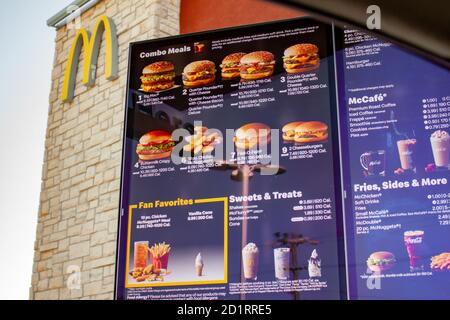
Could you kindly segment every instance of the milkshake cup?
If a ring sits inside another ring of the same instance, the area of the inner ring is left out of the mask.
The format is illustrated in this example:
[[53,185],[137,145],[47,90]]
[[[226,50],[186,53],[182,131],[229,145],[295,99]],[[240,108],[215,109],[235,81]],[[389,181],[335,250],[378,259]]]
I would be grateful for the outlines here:
[[449,134],[445,131],[441,130],[437,130],[431,135],[430,140],[431,145],[435,164],[438,167],[449,168],[450,160],[450,138]]
[[309,277],[312,278],[320,278],[322,274],[321,273],[321,260],[318,255],[318,253],[316,249],[314,249],[311,254],[311,256],[309,260],[308,261],[308,269]]
[[242,250],[243,268],[244,274],[244,278],[248,280],[257,280],[257,276],[259,261],[259,250],[257,246],[253,243],[248,243]]
[[415,139],[407,139],[405,140],[401,140],[397,141],[397,145],[400,159],[401,167],[402,169],[415,171],[416,167],[415,158],[415,152],[417,140]]
[[276,279],[281,280],[285,280],[289,279],[290,271],[290,249],[288,248],[277,248],[275,249],[274,250],[274,255],[275,275]]
[[409,263],[411,272],[423,270],[424,266],[424,231],[417,230],[419,231],[408,231],[404,232],[404,241],[405,245],[409,258]]

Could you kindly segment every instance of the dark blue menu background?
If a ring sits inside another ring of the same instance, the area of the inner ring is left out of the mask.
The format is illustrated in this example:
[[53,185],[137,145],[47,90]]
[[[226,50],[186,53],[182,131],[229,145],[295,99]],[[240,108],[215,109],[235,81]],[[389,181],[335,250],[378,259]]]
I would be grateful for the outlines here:
[[[256,243],[260,250],[260,264],[258,281],[274,281],[273,247],[277,232],[301,234],[321,242],[318,246],[306,245],[299,246],[298,265],[305,267],[313,249],[317,249],[322,260],[322,281],[327,281],[327,288],[317,291],[302,292],[299,299],[340,299],[346,297],[345,288],[343,255],[338,255],[339,247],[343,242],[343,233],[340,227],[341,211],[340,207],[338,145],[336,119],[336,100],[334,92],[334,59],[330,26],[311,19],[300,19],[289,21],[171,38],[132,44],[130,52],[126,128],[122,182],[121,209],[116,286],[117,299],[126,299],[128,289],[124,285],[128,205],[141,201],[170,200],[180,197],[198,199],[218,197],[238,196],[242,194],[242,183],[231,180],[229,171],[212,170],[204,173],[190,174],[177,168],[173,172],[156,177],[142,178],[133,174],[137,160],[136,146],[141,135],[149,131],[158,129],[170,131],[200,119],[206,127],[220,129],[223,133],[227,128],[236,129],[247,123],[260,122],[280,131],[280,149],[286,146],[281,139],[281,128],[291,121],[321,121],[329,126],[329,140],[322,143],[327,152],[312,159],[296,160],[281,158],[280,165],[287,169],[285,174],[274,176],[262,176],[258,174],[250,181],[249,194],[260,194],[277,192],[303,191],[303,199],[330,198],[333,206],[331,220],[302,223],[291,223],[291,218],[296,215],[292,208],[298,204],[298,198],[255,202],[264,211],[256,221],[249,221],[248,241]],[[241,109],[231,105],[230,101],[238,101],[229,95],[238,90],[233,81],[221,81],[219,65],[225,56],[234,52],[250,52],[264,49],[273,53],[276,61],[275,71],[270,84],[259,87],[275,88],[272,96],[276,98],[275,103],[263,103],[260,107]],[[186,111],[187,99],[182,93],[183,88],[180,76],[185,65],[193,61],[204,59],[212,60],[218,69],[215,84],[223,84],[225,88],[212,92],[224,94],[224,108],[205,110],[198,116],[189,116]],[[312,91],[308,94],[289,96],[278,91],[286,88],[279,77],[286,77],[282,61],[283,53],[286,48],[297,43],[313,43],[318,46],[321,60],[320,68],[316,72],[320,83],[326,84],[326,88]],[[136,104],[142,69],[147,65],[159,60],[169,60],[175,64],[176,84],[181,86],[165,92],[159,95],[175,95],[176,99],[161,106],[141,107]],[[211,50],[211,41],[220,39],[297,29],[306,27],[316,27],[314,32],[291,36],[227,45],[221,50]],[[231,284],[240,282],[241,256],[241,227],[229,227],[228,280]],[[144,59],[140,59],[140,53],[177,46],[192,46],[197,40],[206,44],[205,51],[201,54],[192,52]],[[195,238],[190,240],[198,243],[208,241],[207,232],[187,235],[183,229],[174,227],[167,231],[181,239],[187,236]],[[247,299],[293,299],[292,293],[260,294],[247,294]],[[308,279],[308,270],[302,270],[299,274],[299,279]],[[166,116],[162,118],[155,117],[155,110],[164,110]],[[239,299],[238,295],[227,295],[226,299]],[[140,289],[141,295],[145,297],[145,290]]]
[[[444,252],[450,252],[450,225],[440,225],[437,214],[408,216],[384,219],[382,224],[397,224],[402,227],[396,229],[371,232],[367,235],[356,235],[353,188],[355,184],[370,183],[381,183],[387,181],[407,181],[412,179],[433,178],[445,178],[450,182],[450,172],[446,170],[426,173],[425,167],[434,162],[430,141],[430,135],[439,128],[428,128],[424,121],[423,104],[430,104],[429,99],[437,98],[437,102],[443,102],[443,97],[450,97],[450,72],[443,67],[430,62],[416,55],[377,39],[369,39],[350,44],[344,43],[344,34],[342,30],[337,33],[337,79],[339,86],[340,119],[345,191],[348,195],[345,204],[345,212],[349,284],[349,296],[354,299],[448,299],[450,295],[450,270],[437,272],[430,269],[430,258]],[[376,93],[384,93],[386,97],[383,103],[395,103],[396,107],[391,108],[381,119],[396,119],[395,125],[389,124],[387,129],[377,131],[364,138],[351,138],[349,122],[349,98],[354,97],[370,96]],[[446,185],[396,190],[384,190],[381,204],[370,207],[374,210],[388,209],[390,213],[415,212],[431,210],[431,200],[427,199],[428,195],[449,193],[450,187]],[[382,278],[380,289],[370,289],[367,285],[367,260],[370,254],[377,251],[388,251],[395,254],[397,262],[387,275],[405,275],[404,277]],[[423,255],[426,275],[409,277],[409,259],[403,240],[403,232],[409,230],[421,230],[425,232],[424,243],[425,251]],[[394,170],[400,167],[400,162],[396,142],[406,137],[417,139],[416,158],[417,174],[394,175]],[[360,155],[370,150],[386,150],[386,177],[365,178],[360,161]],[[346,58],[344,50],[352,47],[365,45],[381,47],[379,54],[368,58],[374,61],[379,61],[382,65],[348,70],[346,62],[367,59],[367,57]],[[351,91],[352,89],[372,87],[393,84],[393,88],[374,90]],[[441,129],[450,132],[445,124],[449,119],[448,115],[441,123]],[[444,210],[443,215],[448,214],[450,210]]]

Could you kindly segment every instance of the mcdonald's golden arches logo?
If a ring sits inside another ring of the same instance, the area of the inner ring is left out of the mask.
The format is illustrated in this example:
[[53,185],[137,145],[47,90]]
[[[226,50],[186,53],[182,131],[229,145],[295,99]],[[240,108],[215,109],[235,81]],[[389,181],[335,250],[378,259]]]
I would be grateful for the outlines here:
[[98,20],[94,28],[91,37],[87,30],[83,28],[78,31],[72,44],[70,51],[66,68],[62,93],[62,100],[65,102],[73,101],[77,67],[79,63],[79,58],[81,50],[84,46],[84,61],[82,83],[87,86],[93,86],[95,83],[98,59],[102,36],[105,35],[105,51],[106,55],[105,66],[105,78],[108,80],[113,80],[117,78],[118,74],[118,51],[117,34],[115,26],[111,19],[103,15]]

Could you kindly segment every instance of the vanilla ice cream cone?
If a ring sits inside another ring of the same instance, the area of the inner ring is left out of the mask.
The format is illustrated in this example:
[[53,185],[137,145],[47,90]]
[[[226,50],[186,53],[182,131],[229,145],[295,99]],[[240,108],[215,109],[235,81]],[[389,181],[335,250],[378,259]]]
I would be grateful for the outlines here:
[[198,253],[195,260],[195,265],[196,275],[200,277],[201,276],[203,275],[203,269],[204,265],[201,253]]
[[196,268],[196,275],[200,277],[201,276],[203,275],[203,265],[196,265],[195,270]]

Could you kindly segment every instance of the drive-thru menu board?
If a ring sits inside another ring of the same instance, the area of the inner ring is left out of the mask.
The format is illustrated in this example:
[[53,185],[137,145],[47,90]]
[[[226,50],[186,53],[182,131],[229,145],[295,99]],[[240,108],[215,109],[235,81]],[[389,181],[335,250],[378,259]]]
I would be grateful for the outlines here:
[[336,28],[308,18],[136,43],[131,45],[127,93],[116,283],[116,298],[121,299],[402,299],[444,299],[450,297],[450,136],[450,71],[357,30]]
[[135,43],[131,45],[126,107],[126,114],[116,286],[116,297],[123,299],[345,299],[345,282],[342,278],[343,255],[338,255],[343,238],[339,227],[341,214],[333,51],[331,26],[309,19],[291,21]]
[[448,299],[450,295],[450,173],[449,169],[450,131],[450,72],[446,69],[400,49],[391,43],[385,42],[357,30],[346,29],[337,36],[337,41],[343,48],[338,51],[337,57],[342,136],[342,148],[345,189],[347,196],[345,211],[350,297],[356,299]]

